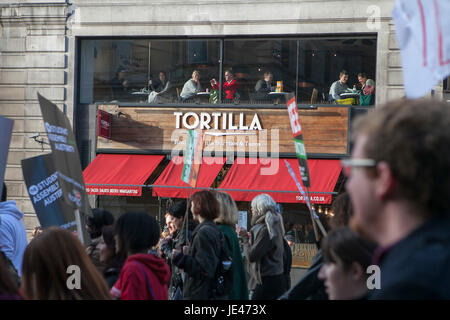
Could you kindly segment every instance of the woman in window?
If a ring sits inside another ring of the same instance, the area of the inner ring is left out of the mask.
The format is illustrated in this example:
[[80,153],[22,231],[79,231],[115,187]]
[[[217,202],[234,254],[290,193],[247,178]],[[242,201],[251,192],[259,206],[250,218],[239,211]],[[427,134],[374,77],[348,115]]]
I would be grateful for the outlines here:
[[198,92],[200,92],[201,88],[200,81],[200,75],[199,71],[195,70],[194,70],[192,74],[192,78],[187,81],[184,85],[181,93],[180,94],[180,98],[183,102],[184,101],[193,97],[195,97]]

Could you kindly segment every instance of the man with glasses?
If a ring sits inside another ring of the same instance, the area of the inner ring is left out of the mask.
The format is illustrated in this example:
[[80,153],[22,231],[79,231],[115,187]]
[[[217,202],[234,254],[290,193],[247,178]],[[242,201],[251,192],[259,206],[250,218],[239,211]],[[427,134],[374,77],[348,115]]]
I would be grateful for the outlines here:
[[347,176],[346,188],[350,195],[354,208],[353,227],[362,234],[376,241],[380,245],[373,258],[373,263],[381,267],[381,287],[370,291],[369,299],[450,299],[450,117],[450,106],[438,101],[428,100],[400,100],[388,104],[356,120],[353,132],[354,146],[351,159],[343,161],[344,172]]

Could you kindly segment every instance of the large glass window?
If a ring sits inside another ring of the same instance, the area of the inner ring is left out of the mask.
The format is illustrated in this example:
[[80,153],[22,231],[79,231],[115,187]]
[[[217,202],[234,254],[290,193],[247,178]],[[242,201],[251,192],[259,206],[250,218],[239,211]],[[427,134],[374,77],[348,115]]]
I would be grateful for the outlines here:
[[330,87],[334,82],[339,80],[340,71],[346,70],[348,74],[348,80],[346,84],[350,89],[355,85],[357,89],[361,89],[361,85],[358,81],[358,74],[363,73],[370,79],[375,80],[376,64],[376,38],[369,38],[354,37],[350,38],[321,38],[299,40],[298,62],[298,82],[297,101],[300,103],[328,103]]
[[213,104],[221,103],[246,104],[274,104],[285,103],[287,94],[294,94],[299,104],[311,104],[336,103],[328,100],[331,85],[339,79],[339,74],[343,69],[349,73],[347,84],[350,89],[355,85],[359,90],[358,74],[365,73],[367,78],[375,81],[376,63],[376,36],[360,36],[336,37],[294,38],[196,39],[87,39],[81,41],[79,88],[79,102],[85,104],[100,102],[137,102],[154,104],[165,103],[190,103]]
[[240,102],[253,104],[272,103],[284,102],[285,93],[295,93],[297,57],[297,40],[267,39],[246,39],[244,40],[225,40],[224,45],[224,69],[230,69],[234,72],[236,80],[240,83],[241,97]]
[[[194,70],[201,76],[195,89],[200,93],[210,86],[209,79],[218,75],[219,71],[219,48],[220,42],[216,40],[82,40],[81,45],[80,103],[91,103],[99,101],[140,102],[168,103],[177,102],[185,84],[191,78]],[[184,99],[188,102],[203,96],[196,95],[189,99]],[[185,91],[187,96],[189,92],[190,85]],[[152,91],[159,94],[152,95]]]

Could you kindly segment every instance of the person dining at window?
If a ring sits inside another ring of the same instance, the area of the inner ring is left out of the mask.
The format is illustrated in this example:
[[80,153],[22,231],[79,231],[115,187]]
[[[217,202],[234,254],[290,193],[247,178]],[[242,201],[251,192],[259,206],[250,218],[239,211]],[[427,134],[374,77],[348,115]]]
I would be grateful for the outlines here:
[[[225,96],[225,100],[231,101],[236,98],[236,94],[240,87],[240,85],[234,77],[233,72],[229,69],[225,71],[225,81],[223,84],[223,89]],[[214,78],[210,81],[212,89],[218,90],[219,89],[219,85],[217,81]]]
[[357,75],[359,84],[361,90],[365,90],[364,89],[366,85],[366,82],[368,78],[366,73],[360,73]]
[[158,102],[162,100],[162,98],[168,98],[165,100],[170,100],[171,83],[170,82],[167,78],[166,74],[164,71],[160,71],[159,74],[159,80],[156,80],[153,84],[151,80],[149,80],[149,86],[151,90],[154,90],[149,94],[148,101],[149,102]]
[[257,100],[267,100],[271,99],[269,95],[269,93],[273,91],[273,88],[271,84],[272,84],[273,76],[272,72],[268,71],[264,73],[264,79],[262,79],[257,82],[255,87],[256,97]]
[[329,101],[332,102],[336,100],[341,99],[340,94],[344,93],[349,88],[347,84],[348,78],[348,73],[346,70],[342,70],[339,76],[339,80],[336,81],[331,85],[329,93]]
[[201,91],[200,79],[200,75],[199,71],[195,70],[194,70],[192,74],[192,78],[187,81],[184,85],[181,94],[180,92],[180,97],[181,101],[184,101],[191,98],[196,97],[197,93]]

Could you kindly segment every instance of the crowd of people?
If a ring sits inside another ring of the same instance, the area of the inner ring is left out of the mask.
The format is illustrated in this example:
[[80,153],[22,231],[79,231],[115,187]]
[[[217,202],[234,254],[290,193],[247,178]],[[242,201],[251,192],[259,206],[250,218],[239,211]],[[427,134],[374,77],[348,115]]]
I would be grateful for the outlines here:
[[[28,244],[21,213],[14,200],[7,201],[7,189],[4,185],[0,208],[0,299],[86,299],[159,300],[267,300],[286,299],[293,300],[352,299],[450,299],[450,204],[450,129],[450,108],[444,103],[433,100],[403,100],[388,103],[354,122],[352,157],[342,161],[343,172],[346,178],[346,191],[333,201],[335,215],[331,223],[332,230],[318,244],[320,249],[304,276],[290,288],[290,272],[292,256],[279,207],[269,194],[260,194],[251,201],[251,228],[247,230],[237,226],[238,212],[236,204],[228,193],[207,190],[194,193],[189,199],[176,202],[167,211],[165,219],[167,229],[163,231],[154,217],[144,212],[127,212],[116,220],[107,210],[95,209],[85,225],[92,241],[85,247],[72,232],[56,227],[39,230]],[[69,286],[70,269],[75,267],[73,283]]]

